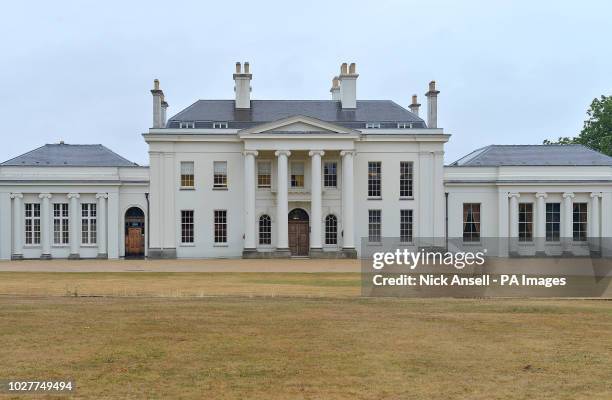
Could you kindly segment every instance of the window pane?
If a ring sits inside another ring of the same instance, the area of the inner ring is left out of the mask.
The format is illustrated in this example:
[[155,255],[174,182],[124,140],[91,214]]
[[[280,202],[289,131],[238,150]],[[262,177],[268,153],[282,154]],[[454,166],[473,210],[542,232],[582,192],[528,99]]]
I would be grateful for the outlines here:
[[194,243],[194,210],[181,210],[181,243]]
[[519,218],[518,225],[519,241],[533,241],[533,203],[519,203]]
[[463,240],[467,242],[480,240],[480,203],[463,203]]
[[381,197],[381,162],[368,162],[368,197]]
[[587,241],[587,203],[573,203],[573,241]]
[[400,162],[400,197],[413,197],[413,162]]
[[337,162],[324,162],[324,187],[329,188],[337,188]]
[[369,210],[368,238],[370,242],[381,242],[381,210]]
[[222,188],[227,186],[227,162],[223,161],[214,162],[214,182],[213,186],[217,188]]
[[407,210],[400,210],[400,242],[405,243],[409,243],[413,241],[413,210],[409,209]]
[[259,161],[258,164],[258,188],[271,188],[271,182],[272,166],[270,161]]
[[271,218],[267,215],[262,215],[259,220],[259,245],[271,245]]
[[194,162],[188,161],[184,161],[186,162],[181,162],[181,187],[194,187]]
[[291,165],[291,187],[295,187],[299,188],[304,187],[304,162],[292,162]]
[[560,241],[560,203],[546,203],[546,241]]
[[227,243],[227,210],[214,210],[214,243]]
[[337,245],[337,218],[333,215],[328,215],[325,219],[325,244],[330,245]]

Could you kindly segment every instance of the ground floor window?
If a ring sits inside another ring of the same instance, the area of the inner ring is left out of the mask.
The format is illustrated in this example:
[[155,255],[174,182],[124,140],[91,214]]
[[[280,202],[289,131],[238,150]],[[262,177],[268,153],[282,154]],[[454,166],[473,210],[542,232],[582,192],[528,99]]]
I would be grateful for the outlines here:
[[227,243],[227,210],[214,210],[214,243],[223,244]]
[[369,242],[381,242],[381,209],[375,210],[368,210],[369,214],[368,234],[368,238]]
[[337,216],[329,214],[325,219],[325,245],[337,245]]
[[53,215],[54,237],[54,245],[64,245],[69,244],[69,203],[54,203],[53,206]]
[[181,243],[194,243],[194,210],[181,210]]
[[546,203],[546,228],[545,226],[546,241],[560,241],[560,203]]
[[40,244],[41,233],[40,226],[40,203],[25,203],[25,245],[35,245]]
[[463,241],[468,242],[476,242],[480,241],[480,203],[463,203]]
[[263,214],[259,219],[259,245],[271,245],[271,220],[270,216]]
[[573,241],[587,241],[587,203],[573,203]]
[[523,242],[532,241],[533,239],[533,203],[519,203],[519,214],[518,229],[519,241]]
[[409,209],[400,210],[400,242],[405,243],[411,243],[413,240],[413,210]]
[[95,203],[82,203],[81,205],[82,217],[81,215],[82,229],[82,233],[81,237],[82,241],[82,244],[96,244],[97,240],[97,211]]

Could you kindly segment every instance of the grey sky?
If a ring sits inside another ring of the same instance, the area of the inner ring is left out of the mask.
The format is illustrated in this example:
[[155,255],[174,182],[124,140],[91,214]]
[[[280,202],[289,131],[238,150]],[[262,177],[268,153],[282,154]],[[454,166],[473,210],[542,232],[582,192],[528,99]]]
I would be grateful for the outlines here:
[[548,137],[573,136],[580,131],[590,100],[602,94],[612,94],[611,3],[604,1],[513,1],[308,1],[302,2],[226,1],[209,4],[204,2],[156,1],[136,2],[108,1],[100,2],[73,1],[5,2],[1,5],[0,115],[3,121],[0,160],[6,160],[41,145],[63,140],[69,143],[101,143],[139,164],[148,164],[147,148],[140,135],[151,126],[151,87],[153,78],[159,78],[169,103],[169,116],[201,98],[233,98],[232,74],[234,61],[250,61],[253,74],[253,99],[328,99],[331,76],[338,73],[340,62],[357,62],[359,99],[391,99],[406,107],[415,92],[424,106],[428,80],[436,79],[439,89],[439,125],[453,136],[445,151],[447,163],[476,148],[491,144],[534,144]]

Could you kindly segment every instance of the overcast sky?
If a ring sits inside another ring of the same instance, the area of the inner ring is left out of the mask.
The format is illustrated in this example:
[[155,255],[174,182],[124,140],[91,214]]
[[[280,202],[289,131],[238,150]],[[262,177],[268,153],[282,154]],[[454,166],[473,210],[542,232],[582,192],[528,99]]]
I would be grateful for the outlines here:
[[401,1],[221,1],[215,5],[200,1],[58,1],[4,2],[0,6],[0,114],[2,118],[0,160],[6,160],[46,143],[102,143],[122,155],[141,164],[148,164],[147,148],[141,136],[151,125],[151,90],[153,78],[159,78],[173,115],[198,99],[233,99],[232,73],[235,61],[251,61],[253,99],[329,99],[330,80],[342,62],[357,62],[358,99],[390,99],[406,107],[415,92],[424,106],[428,81],[437,80],[439,91],[439,126],[452,136],[445,150],[448,163],[474,149],[490,144],[538,144],[545,138],[576,135],[581,129],[587,107],[595,96],[612,94],[612,3],[607,1]]

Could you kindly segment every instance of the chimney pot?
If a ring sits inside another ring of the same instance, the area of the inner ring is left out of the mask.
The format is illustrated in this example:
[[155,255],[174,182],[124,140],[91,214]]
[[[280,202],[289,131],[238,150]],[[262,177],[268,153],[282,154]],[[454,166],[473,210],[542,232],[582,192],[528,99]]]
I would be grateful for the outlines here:
[[160,83],[158,79],[154,79],[154,90],[159,90],[160,88]]
[[349,74],[355,74],[356,72],[356,65],[355,63],[351,63],[349,67]]
[[341,66],[341,75],[347,75],[348,73],[348,68],[347,63],[342,63]]
[[409,107],[411,112],[415,114],[417,116],[419,116],[419,109],[421,105],[421,104],[418,103],[417,95],[415,94],[413,95],[412,96],[412,102]]
[[241,72],[241,64],[240,62],[236,62],[236,67],[235,71],[236,74],[240,74]]
[[249,74],[250,72],[249,73],[250,67],[249,62],[244,62],[244,72],[245,74]]

